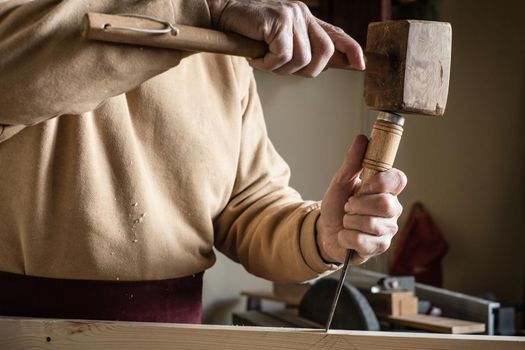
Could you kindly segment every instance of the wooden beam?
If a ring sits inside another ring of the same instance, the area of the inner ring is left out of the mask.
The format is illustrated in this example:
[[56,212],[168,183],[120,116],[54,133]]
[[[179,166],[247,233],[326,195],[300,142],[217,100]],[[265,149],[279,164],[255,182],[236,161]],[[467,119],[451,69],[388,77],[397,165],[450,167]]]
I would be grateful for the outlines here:
[[0,318],[0,349],[26,349],[30,348],[47,349],[150,349],[235,350],[254,349],[267,350],[284,349],[288,350],[299,349],[319,350],[324,349],[342,349],[365,350],[385,349],[416,350],[424,349],[431,350],[449,350],[453,349],[470,350],[516,350],[525,348],[525,341],[518,337],[506,337],[409,333],[370,332],[356,331],[331,331],[327,334],[321,329],[301,329],[227,326],[185,325],[148,323],[112,322],[14,318]]
[[465,334],[470,333],[485,333],[485,324],[481,323],[461,320],[443,317],[438,317],[434,316],[417,314],[418,315],[388,315],[382,318],[392,322],[396,324],[429,331],[433,332],[458,334],[463,333]]

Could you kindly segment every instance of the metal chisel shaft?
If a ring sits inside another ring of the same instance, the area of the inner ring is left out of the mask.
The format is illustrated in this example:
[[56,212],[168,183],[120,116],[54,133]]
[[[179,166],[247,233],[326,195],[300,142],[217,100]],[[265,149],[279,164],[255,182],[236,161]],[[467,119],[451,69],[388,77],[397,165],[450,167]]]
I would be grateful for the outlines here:
[[341,291],[348,271],[349,263],[353,256],[355,250],[348,250],[346,256],[344,264],[340,274],[340,276],[334,297],[332,303],[329,316],[326,325],[326,333],[329,330],[333,319]]

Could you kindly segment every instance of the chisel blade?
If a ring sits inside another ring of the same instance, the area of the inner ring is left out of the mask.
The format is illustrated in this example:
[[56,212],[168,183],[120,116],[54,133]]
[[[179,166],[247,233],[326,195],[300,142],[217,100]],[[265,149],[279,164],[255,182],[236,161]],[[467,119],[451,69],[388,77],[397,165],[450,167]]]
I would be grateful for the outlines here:
[[348,250],[346,255],[344,264],[340,274],[340,276],[334,297],[332,303],[329,316],[326,325],[325,333],[329,331],[335,312],[341,291],[348,271],[349,263],[353,256],[355,250]]

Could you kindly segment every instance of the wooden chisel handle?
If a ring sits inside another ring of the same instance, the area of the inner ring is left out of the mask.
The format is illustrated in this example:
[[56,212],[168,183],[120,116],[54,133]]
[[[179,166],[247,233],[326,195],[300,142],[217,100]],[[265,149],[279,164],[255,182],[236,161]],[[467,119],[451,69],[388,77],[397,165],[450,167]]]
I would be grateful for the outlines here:
[[380,112],[375,122],[371,132],[370,139],[364,159],[362,164],[363,170],[360,177],[363,182],[367,182],[369,178],[378,173],[384,171],[389,170],[393,165],[403,133],[404,117],[396,114],[387,112]]
[[[110,42],[181,50],[197,52],[207,52],[254,58],[262,57],[269,51],[266,43],[258,41],[236,34],[195,27],[176,24],[177,33],[158,34],[144,33],[132,29],[161,30],[167,28],[166,24],[150,18],[133,17],[128,15],[112,15],[97,13],[87,13],[84,19],[83,28],[83,35],[87,38],[95,40]],[[343,53],[336,51],[326,67],[354,70]]]

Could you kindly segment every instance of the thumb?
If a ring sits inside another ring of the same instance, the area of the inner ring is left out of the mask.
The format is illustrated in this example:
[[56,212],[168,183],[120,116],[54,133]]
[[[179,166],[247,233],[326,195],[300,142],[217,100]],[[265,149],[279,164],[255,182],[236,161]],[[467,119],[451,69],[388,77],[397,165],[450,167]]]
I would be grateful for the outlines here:
[[366,151],[368,140],[365,135],[358,135],[354,140],[345,157],[343,163],[336,173],[331,182],[323,199],[321,209],[321,216],[319,219],[318,232],[331,232],[333,235],[343,228],[344,205],[355,190],[359,182],[358,177],[361,170],[362,160]]
[[337,180],[336,181],[342,185],[346,185],[354,181],[357,177],[362,168],[362,162],[367,149],[368,141],[367,137],[363,135],[358,135],[354,140],[351,146],[347,152],[343,163],[337,172],[336,176]]

